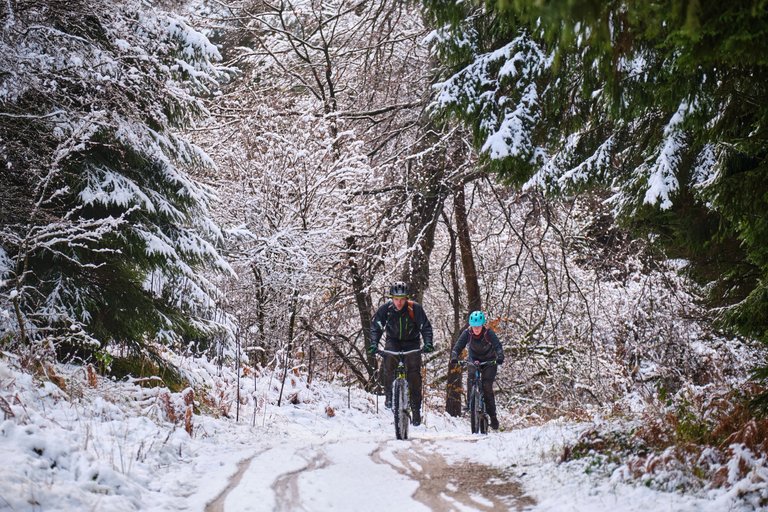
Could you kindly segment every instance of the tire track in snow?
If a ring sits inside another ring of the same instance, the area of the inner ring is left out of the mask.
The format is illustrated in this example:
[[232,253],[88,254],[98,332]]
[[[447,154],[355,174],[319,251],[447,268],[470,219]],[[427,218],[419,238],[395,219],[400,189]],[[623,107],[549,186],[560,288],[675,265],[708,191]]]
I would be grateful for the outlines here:
[[275,495],[277,506],[275,510],[278,512],[290,512],[302,510],[304,511],[308,510],[303,506],[298,483],[298,479],[303,473],[325,468],[329,465],[329,460],[323,452],[318,452],[308,461],[307,465],[294,471],[282,474],[276,479],[272,485]]
[[265,452],[261,451],[248,458],[244,459],[237,464],[237,470],[234,476],[230,478],[228,485],[224,490],[209,503],[205,506],[205,512],[224,512],[224,503],[229,493],[238,486],[243,476],[253,459]]

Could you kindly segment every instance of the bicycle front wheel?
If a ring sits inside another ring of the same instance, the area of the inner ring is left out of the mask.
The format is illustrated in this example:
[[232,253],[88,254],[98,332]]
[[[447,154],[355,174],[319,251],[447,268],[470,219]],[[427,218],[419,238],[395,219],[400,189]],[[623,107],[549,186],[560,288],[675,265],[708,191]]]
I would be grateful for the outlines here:
[[406,379],[396,379],[393,384],[393,409],[396,438],[404,440],[408,439],[408,428],[410,419],[408,410],[409,404],[408,387]]
[[478,423],[479,429],[479,433],[487,435],[489,430],[489,417],[485,409],[484,401],[481,402],[481,407],[479,407],[479,419]]
[[471,432],[474,434],[479,432],[481,424],[481,419],[482,413],[480,409],[481,401],[481,397],[479,391],[474,387],[470,400],[470,410],[469,408],[471,423]]

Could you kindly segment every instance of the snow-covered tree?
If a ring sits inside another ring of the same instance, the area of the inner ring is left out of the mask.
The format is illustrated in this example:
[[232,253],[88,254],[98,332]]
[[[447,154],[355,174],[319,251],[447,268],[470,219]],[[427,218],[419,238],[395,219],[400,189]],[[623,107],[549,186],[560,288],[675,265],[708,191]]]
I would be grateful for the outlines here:
[[614,1],[608,2],[451,2],[424,0],[436,28],[431,37],[441,58],[443,73],[433,106],[437,111],[454,114],[473,127],[476,144],[488,165],[507,181],[526,188],[536,187],[563,193],[595,187],[609,191],[614,214],[638,232],[651,235],[668,256],[690,261],[684,270],[706,289],[717,317],[741,333],[766,341],[767,318],[766,265],[766,142],[765,120],[766,76],[766,10],[754,4]]
[[[199,140],[226,170],[217,186],[223,197],[234,198],[220,214],[228,225],[239,226],[237,264],[249,270],[240,274],[254,279],[233,284],[242,294],[241,311],[252,310],[254,318],[248,321],[258,344],[301,347],[305,355],[312,339],[318,349],[332,356],[330,367],[344,366],[355,370],[370,363],[363,354],[373,307],[386,283],[408,273],[412,249],[430,238],[422,235],[419,194],[433,185],[424,162],[440,152],[430,148],[443,147],[419,132],[429,77],[423,27],[412,8],[396,1],[368,5],[345,1],[301,2],[280,5],[257,2],[228,2],[212,4],[206,13],[231,64],[240,67],[243,72],[212,108],[218,117],[217,125],[199,130]],[[363,370],[357,377],[363,383],[372,377]]]
[[149,343],[209,342],[216,333],[226,332],[226,319],[215,312],[219,291],[199,270],[204,267],[232,271],[214,247],[222,237],[208,210],[212,190],[189,177],[190,168],[215,166],[207,155],[178,132],[206,113],[200,96],[212,94],[224,72],[214,64],[220,57],[216,48],[186,21],[147,2],[129,0],[118,2],[97,1],[47,2],[25,1],[4,2],[0,44],[0,302],[3,318],[0,330],[23,345],[52,341],[58,350],[77,345],[85,355],[114,340],[142,351]]

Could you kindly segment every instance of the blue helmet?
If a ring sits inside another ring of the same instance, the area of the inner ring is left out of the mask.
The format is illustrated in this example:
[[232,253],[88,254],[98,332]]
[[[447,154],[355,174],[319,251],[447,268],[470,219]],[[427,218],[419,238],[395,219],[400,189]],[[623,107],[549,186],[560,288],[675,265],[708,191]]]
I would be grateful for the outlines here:
[[485,314],[481,311],[473,311],[469,316],[469,325],[473,327],[483,326],[486,322]]

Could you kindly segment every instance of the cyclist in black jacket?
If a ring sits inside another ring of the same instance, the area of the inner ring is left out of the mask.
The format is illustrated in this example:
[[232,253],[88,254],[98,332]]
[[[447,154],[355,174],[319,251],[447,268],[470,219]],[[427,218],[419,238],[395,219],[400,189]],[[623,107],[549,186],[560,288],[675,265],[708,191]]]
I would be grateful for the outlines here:
[[[432,327],[422,306],[415,302],[408,300],[409,292],[407,285],[403,282],[394,282],[390,288],[391,299],[379,307],[372,320],[370,344],[368,351],[371,355],[377,353],[380,339],[386,333],[384,349],[392,351],[406,351],[418,349],[420,345],[420,336],[423,340],[422,352],[427,353],[434,351]],[[420,353],[405,355],[405,361],[412,413],[412,425],[420,425],[421,421],[422,384],[421,371],[422,359]],[[393,375],[398,360],[393,357],[385,357],[384,362],[385,407],[391,408]]]
[[[457,362],[459,355],[468,344],[468,362],[477,361],[484,362],[496,359],[496,365],[487,365],[481,368],[481,387],[487,411],[490,417],[490,427],[498,431],[499,425],[496,413],[496,407],[493,386],[497,372],[497,366],[504,363],[504,352],[498,337],[492,329],[485,327],[486,319],[485,314],[481,311],[473,311],[469,317],[469,328],[462,332],[451,352],[451,362]],[[474,365],[468,364],[468,376],[467,391],[471,390],[474,383],[475,371]]]

